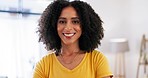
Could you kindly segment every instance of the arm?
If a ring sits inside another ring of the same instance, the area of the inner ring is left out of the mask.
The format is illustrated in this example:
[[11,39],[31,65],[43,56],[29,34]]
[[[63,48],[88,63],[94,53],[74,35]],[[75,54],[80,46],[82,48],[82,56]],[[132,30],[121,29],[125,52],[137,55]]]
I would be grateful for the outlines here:
[[48,78],[49,74],[49,61],[47,56],[43,57],[36,65],[33,73],[33,78]]
[[111,72],[109,64],[107,58],[101,53],[100,52],[98,56],[99,58],[98,57],[96,62],[97,66],[96,64],[97,68],[96,67],[97,71],[96,70],[97,73],[97,78],[112,78],[113,76],[112,72]]
[[42,67],[41,62],[38,62],[35,67],[33,74],[33,78],[45,78],[45,76],[43,72],[43,68]]

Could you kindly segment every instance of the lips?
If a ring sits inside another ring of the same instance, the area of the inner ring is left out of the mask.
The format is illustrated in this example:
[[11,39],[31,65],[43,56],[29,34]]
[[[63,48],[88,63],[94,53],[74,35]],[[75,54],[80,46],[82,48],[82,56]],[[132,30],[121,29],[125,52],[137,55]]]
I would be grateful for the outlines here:
[[75,33],[63,33],[63,35],[67,37],[71,37],[75,35]]

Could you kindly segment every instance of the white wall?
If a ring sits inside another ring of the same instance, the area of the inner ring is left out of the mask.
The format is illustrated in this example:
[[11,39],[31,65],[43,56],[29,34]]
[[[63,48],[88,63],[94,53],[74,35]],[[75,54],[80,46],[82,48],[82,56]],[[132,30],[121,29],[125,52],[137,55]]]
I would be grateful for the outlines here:
[[102,40],[102,44],[100,48],[101,51],[104,52],[109,59],[111,66],[111,67],[114,72],[114,60],[115,54],[110,52],[109,41],[109,39],[113,38],[124,37],[128,39],[129,40],[130,52],[126,53],[126,78],[136,78],[137,67],[138,63],[139,53],[141,39],[143,34],[147,34],[146,35],[148,39],[148,22],[147,24],[148,18],[148,0],[86,0],[95,10],[102,19],[104,21],[105,35],[104,39]]
[[38,36],[36,32],[37,30],[37,26],[38,16],[22,17],[20,16],[22,15],[16,15],[4,13],[0,13],[0,48],[0,78],[2,78],[1,76],[6,76],[9,78],[31,78],[33,70],[33,67],[36,61],[38,61],[39,57],[40,48],[39,47],[38,40]]

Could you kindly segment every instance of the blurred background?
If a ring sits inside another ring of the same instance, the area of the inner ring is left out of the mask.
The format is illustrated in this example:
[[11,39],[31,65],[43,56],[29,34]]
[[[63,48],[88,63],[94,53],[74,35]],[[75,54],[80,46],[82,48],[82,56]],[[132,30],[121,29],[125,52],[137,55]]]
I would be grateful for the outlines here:
[[[45,47],[42,43],[38,43],[38,34],[36,33],[38,25],[38,21],[43,11],[53,0],[0,0],[0,78],[31,78],[34,66],[37,61],[46,54],[48,53],[45,49]],[[129,44],[129,51],[125,53],[125,64],[126,78],[136,78],[137,72],[138,61],[140,54],[140,49],[142,36],[144,33],[148,39],[148,0],[82,0],[87,2],[91,5],[101,18],[104,21],[103,26],[105,30],[104,32],[105,36],[103,40],[102,39],[102,44],[97,49],[104,53],[107,57],[109,60],[110,65],[113,72],[115,71],[115,64],[116,57],[115,59],[116,54],[115,52],[111,52],[110,47],[110,39],[117,38],[125,38],[128,40]],[[141,75],[143,74],[143,70],[142,68],[139,72],[141,77],[139,78],[145,78]]]

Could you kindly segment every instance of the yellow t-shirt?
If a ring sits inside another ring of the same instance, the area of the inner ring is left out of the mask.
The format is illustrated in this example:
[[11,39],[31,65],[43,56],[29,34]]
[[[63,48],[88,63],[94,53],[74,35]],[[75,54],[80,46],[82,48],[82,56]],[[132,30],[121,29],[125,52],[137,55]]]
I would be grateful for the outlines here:
[[34,71],[33,78],[101,78],[106,76],[110,76],[112,75],[112,71],[111,73],[107,59],[102,53],[95,50],[94,51],[89,53],[85,53],[85,55],[83,59],[79,65],[73,69],[71,70],[68,69],[61,64],[56,57],[55,53],[49,54],[42,58],[37,64]]

